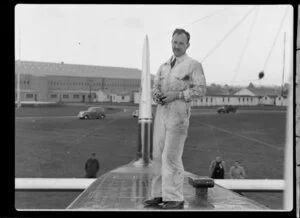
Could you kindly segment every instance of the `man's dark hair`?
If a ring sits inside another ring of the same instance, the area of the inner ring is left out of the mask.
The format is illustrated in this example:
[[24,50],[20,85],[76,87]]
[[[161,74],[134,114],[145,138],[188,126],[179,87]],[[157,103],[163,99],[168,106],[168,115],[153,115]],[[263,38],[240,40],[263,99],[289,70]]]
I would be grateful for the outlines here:
[[186,30],[182,29],[175,29],[172,35],[172,37],[176,34],[185,34],[187,37],[187,43],[189,43],[190,37],[190,35]]

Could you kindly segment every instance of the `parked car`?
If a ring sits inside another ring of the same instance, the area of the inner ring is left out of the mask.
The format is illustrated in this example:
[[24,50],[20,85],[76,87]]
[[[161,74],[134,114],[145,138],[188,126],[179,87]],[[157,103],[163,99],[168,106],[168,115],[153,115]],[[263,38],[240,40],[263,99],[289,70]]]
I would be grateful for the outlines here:
[[138,118],[139,116],[139,110],[135,110],[135,112],[134,110],[132,114],[133,118]]
[[229,112],[235,113],[237,109],[237,106],[227,105],[225,106],[219,107],[217,110],[218,113],[231,113]]
[[77,116],[80,119],[104,119],[105,117],[105,112],[104,108],[100,107],[89,107],[88,110],[84,111],[80,111]]

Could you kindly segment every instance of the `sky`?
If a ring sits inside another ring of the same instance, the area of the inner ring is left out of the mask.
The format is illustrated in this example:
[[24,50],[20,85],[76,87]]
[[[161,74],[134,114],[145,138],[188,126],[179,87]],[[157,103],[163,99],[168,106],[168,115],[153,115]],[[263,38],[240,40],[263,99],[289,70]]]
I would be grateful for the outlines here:
[[[142,69],[142,53],[145,36],[148,35],[150,51],[150,72],[155,75],[159,66],[172,56],[171,41],[172,33],[175,28],[184,28],[191,34],[190,46],[186,54],[202,63],[206,79],[208,84],[248,85],[251,81],[254,85],[282,85],[282,75],[284,75],[284,82],[291,82],[293,68],[293,7],[289,5],[120,5],[82,4],[78,5],[68,4],[18,4],[15,8],[15,60],[51,62],[90,65],[124,67]],[[258,81],[258,73],[263,70],[266,76]]]

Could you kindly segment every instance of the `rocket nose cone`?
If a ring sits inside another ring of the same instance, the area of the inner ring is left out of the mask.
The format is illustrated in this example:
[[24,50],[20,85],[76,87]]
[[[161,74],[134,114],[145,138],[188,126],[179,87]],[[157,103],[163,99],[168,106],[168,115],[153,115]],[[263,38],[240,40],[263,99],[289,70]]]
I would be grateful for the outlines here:
[[145,36],[145,37],[143,49],[142,68],[141,79],[141,91],[140,104],[139,108],[140,108],[139,118],[142,119],[150,119],[151,117],[151,84],[150,69],[149,50],[149,46],[148,35]]
[[145,41],[148,41],[148,35],[146,33],[145,37]]

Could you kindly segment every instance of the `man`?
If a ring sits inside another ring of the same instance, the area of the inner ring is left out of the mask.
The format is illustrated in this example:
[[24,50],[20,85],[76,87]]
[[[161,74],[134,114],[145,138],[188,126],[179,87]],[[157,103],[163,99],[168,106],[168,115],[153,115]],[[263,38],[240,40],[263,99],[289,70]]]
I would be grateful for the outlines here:
[[95,178],[97,177],[97,173],[99,169],[99,163],[96,157],[96,154],[94,153],[92,153],[92,155],[87,161],[85,165],[86,178]]
[[184,171],[182,160],[182,155],[189,124],[189,120],[191,112],[191,100],[198,97],[204,96],[206,91],[206,83],[205,78],[201,64],[187,55],[186,51],[189,47],[190,34],[183,29],[175,29],[172,35],[172,44],[173,56],[160,66],[155,78],[152,92],[154,101],[158,104],[154,123],[153,142],[153,165],[156,177],[153,179],[151,192],[152,198],[143,203],[148,207],[160,207],[164,209],[182,209],[184,205],[183,189]]
[[244,179],[246,175],[244,167],[240,166],[240,162],[239,161],[235,161],[234,165],[230,168],[229,174],[229,178],[232,179]]
[[211,178],[216,179],[224,179],[225,175],[225,161],[222,160],[221,157],[217,156],[216,159],[211,162],[209,170],[210,170],[210,174]]

